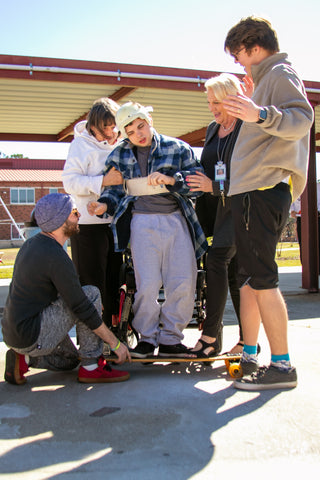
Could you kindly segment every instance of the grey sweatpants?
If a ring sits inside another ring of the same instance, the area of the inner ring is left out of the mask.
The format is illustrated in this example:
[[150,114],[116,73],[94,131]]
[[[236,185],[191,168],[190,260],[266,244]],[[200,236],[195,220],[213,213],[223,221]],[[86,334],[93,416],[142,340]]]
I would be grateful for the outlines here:
[[[183,338],[182,332],[191,320],[194,306],[197,270],[195,252],[186,221],[180,211],[168,215],[154,214],[134,214],[131,221],[131,234],[130,241],[137,289],[133,306],[134,315],[133,326],[139,333],[142,341],[146,341],[156,346],[159,344],[172,345],[180,343]],[[165,300],[161,307],[158,301],[159,290],[163,284]]]
[[[102,354],[103,348],[103,340],[74,316],[60,296],[56,301],[49,306],[42,312],[40,333],[36,343],[32,346],[27,348],[21,349],[14,348],[15,351],[21,354],[27,355],[31,358],[29,365],[34,368],[40,368],[52,370],[69,370],[75,368],[79,363],[79,357],[81,360],[81,365],[87,365],[92,364]],[[84,286],[83,289],[86,295],[92,302],[95,306],[98,312],[101,313],[101,299],[99,289],[93,286]],[[68,333],[75,324],[79,346],[79,351],[74,345],[68,334]]]

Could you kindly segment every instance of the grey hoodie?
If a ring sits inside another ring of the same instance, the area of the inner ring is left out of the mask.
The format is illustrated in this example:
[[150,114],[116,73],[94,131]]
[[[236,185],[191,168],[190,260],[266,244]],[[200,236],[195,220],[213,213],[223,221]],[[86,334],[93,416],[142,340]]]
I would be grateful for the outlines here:
[[293,201],[301,194],[306,184],[309,149],[309,133],[313,120],[313,110],[307,99],[304,86],[289,62],[285,53],[277,53],[266,58],[258,65],[252,65],[252,75],[255,87],[252,99],[257,105],[267,108],[267,118],[262,124],[243,122],[233,153],[231,164],[231,174],[229,195],[233,195],[273,186],[291,176]]

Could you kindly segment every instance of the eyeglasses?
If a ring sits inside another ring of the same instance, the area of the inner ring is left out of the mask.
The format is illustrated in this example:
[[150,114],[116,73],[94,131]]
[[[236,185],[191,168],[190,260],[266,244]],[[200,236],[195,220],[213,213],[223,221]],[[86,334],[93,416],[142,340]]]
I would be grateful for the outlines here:
[[242,51],[246,49],[246,47],[243,47],[235,53],[230,54],[234,57],[235,61],[239,61],[238,57],[241,52]]
[[73,208],[71,212],[73,214],[78,218],[80,218],[80,214],[77,208]]

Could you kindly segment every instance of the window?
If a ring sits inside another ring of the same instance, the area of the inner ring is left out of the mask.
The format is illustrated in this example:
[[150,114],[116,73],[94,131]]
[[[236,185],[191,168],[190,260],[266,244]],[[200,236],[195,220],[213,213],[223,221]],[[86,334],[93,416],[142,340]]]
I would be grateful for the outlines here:
[[33,188],[11,188],[10,191],[10,203],[13,204],[34,204],[35,202],[35,189]]
[[[11,224],[11,240],[21,240],[21,238],[17,229],[15,225],[13,224]],[[24,223],[17,223],[17,226],[21,229],[25,228],[24,227]]]
[[59,189],[56,187],[51,187],[53,188],[49,188],[49,194],[54,193],[59,193]]

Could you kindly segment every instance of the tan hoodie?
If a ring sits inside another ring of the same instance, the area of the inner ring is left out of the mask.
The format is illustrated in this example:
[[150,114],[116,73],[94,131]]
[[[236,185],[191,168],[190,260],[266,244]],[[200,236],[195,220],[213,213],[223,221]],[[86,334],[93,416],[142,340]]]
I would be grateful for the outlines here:
[[277,53],[266,58],[260,64],[251,66],[255,89],[252,100],[258,105],[267,109],[267,118],[262,124],[243,122],[233,153],[231,164],[231,174],[229,195],[234,195],[276,185],[291,175],[293,189],[292,193],[293,201],[302,193],[306,183],[309,152],[309,133],[313,120],[313,110],[307,99],[303,83],[292,68],[286,53]]

